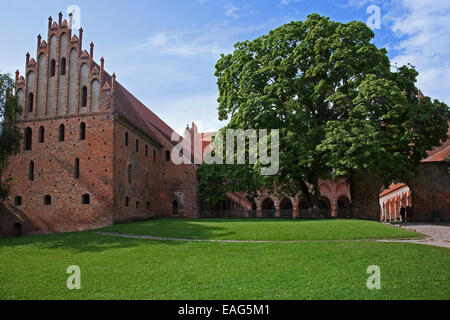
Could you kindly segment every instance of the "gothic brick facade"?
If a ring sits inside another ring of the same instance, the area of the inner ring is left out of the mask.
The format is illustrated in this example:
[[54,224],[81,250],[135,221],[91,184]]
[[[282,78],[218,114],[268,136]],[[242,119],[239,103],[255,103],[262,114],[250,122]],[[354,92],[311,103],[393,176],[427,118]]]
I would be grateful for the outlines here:
[[10,159],[10,164],[2,174],[2,180],[11,179],[11,196],[1,203],[0,226],[0,236],[26,235],[84,230],[129,221],[134,221],[164,216],[179,217],[194,217],[198,215],[197,179],[195,165],[176,165],[167,159],[175,143],[171,141],[172,129],[140,102],[117,81],[114,73],[111,77],[105,70],[103,57],[100,64],[94,63],[94,44],[90,43],[90,52],[85,51],[82,46],[83,30],[78,35],[72,35],[71,22],[63,21],[60,13],[58,23],[49,18],[47,42],[38,36],[36,61],[27,54],[25,78],[16,71],[16,95],[24,111],[18,124],[24,136],[21,152]]

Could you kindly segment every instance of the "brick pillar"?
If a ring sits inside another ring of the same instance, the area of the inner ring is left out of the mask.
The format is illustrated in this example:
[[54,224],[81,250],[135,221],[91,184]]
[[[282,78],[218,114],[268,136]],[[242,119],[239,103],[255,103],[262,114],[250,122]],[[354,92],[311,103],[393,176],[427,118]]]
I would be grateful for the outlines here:
[[298,202],[296,198],[293,204],[292,212],[293,216],[293,219],[297,219],[298,217]]
[[337,217],[337,202],[335,198],[333,198],[331,204],[331,216],[335,218]]
[[274,203],[275,209],[275,217],[278,218],[280,217],[280,202],[277,200],[276,199]]

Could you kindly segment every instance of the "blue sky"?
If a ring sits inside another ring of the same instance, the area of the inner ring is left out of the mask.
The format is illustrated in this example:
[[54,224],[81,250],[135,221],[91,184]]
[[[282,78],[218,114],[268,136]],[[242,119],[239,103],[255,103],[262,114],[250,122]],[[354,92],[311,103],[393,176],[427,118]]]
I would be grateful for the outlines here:
[[117,73],[117,80],[177,131],[181,132],[188,123],[195,121],[202,131],[214,131],[222,125],[217,119],[217,90],[214,66],[221,53],[229,53],[237,41],[250,40],[267,33],[272,29],[293,20],[304,20],[308,14],[315,12],[341,22],[356,20],[366,22],[371,15],[366,9],[371,5],[379,5],[381,16],[381,28],[375,30],[375,45],[388,49],[390,59],[400,65],[409,62],[416,66],[420,73],[418,85],[426,94],[450,104],[450,0],[407,0],[385,1],[349,0],[335,1],[313,0],[261,0],[247,1],[225,0],[105,1],[0,1],[1,6],[0,17],[0,71],[14,73],[17,68],[23,73],[26,52],[30,51],[32,58],[36,53],[36,37],[40,32],[45,40],[49,15],[57,21],[59,10],[67,17],[66,10],[72,4],[81,8],[81,25],[84,30],[84,48],[88,50],[91,40],[95,43],[95,61],[104,55],[106,71]]

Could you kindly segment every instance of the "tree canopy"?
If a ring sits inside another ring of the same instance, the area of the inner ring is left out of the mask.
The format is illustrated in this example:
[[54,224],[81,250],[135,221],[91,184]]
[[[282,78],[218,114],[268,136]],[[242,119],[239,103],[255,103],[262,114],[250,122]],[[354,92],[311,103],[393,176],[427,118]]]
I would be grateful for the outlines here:
[[[21,134],[16,124],[18,115],[20,115],[22,111],[18,103],[17,98],[13,96],[14,85],[14,81],[9,74],[0,74],[0,178],[2,172],[7,165],[10,156],[19,152],[20,146]],[[9,190],[8,180],[2,180],[0,183],[0,198],[2,199],[8,196]]]
[[[259,183],[249,185],[276,189],[289,194],[301,192],[310,206],[317,204],[320,196],[318,185],[319,179],[338,175],[346,177],[354,171],[374,171],[386,180],[402,179],[413,174],[416,165],[429,149],[439,144],[439,140],[446,138],[448,113],[448,108],[444,103],[425,97],[418,99],[418,90],[415,85],[417,73],[413,66],[408,65],[397,69],[392,69],[386,50],[377,48],[373,43],[374,33],[364,23],[356,21],[345,23],[336,22],[317,14],[310,14],[305,21],[296,21],[283,25],[256,39],[237,43],[233,53],[221,56],[216,65],[216,74],[219,93],[218,115],[220,120],[229,120],[228,128],[263,128],[280,130],[280,169],[277,175],[259,179]],[[258,174],[252,165],[217,169],[207,165],[200,169],[200,178],[208,176],[209,181],[231,182],[237,170],[241,179],[250,178]],[[212,194],[205,191],[204,199]]]

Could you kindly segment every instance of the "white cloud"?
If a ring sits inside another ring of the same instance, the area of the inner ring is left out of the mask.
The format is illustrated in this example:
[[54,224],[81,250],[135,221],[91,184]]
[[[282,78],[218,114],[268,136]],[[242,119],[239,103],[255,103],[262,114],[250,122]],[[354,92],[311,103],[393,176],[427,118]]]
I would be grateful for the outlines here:
[[391,22],[391,29],[401,40],[393,47],[401,53],[391,60],[401,66],[409,62],[415,66],[419,72],[418,85],[426,95],[442,100],[450,104],[450,1],[446,0],[437,0],[432,3],[426,0],[402,0],[401,4],[404,10],[398,17],[398,11],[387,14],[387,20]]
[[225,12],[226,16],[230,16],[236,19],[240,17],[240,15],[236,12],[239,12],[241,9],[231,4],[227,5],[225,7]]
[[282,6],[290,4],[292,2],[299,2],[303,0],[281,0],[280,5],[282,5]]
[[151,104],[157,106],[159,110],[165,110],[157,114],[179,134],[183,134],[187,124],[190,126],[193,121],[197,124],[199,132],[211,132],[216,131],[224,126],[227,123],[218,120],[217,101],[217,93],[208,93],[204,94],[196,94],[174,99],[166,99],[154,102]]
[[[160,32],[153,34],[139,44],[133,47],[131,50],[145,50],[153,54],[177,56],[185,58],[202,55],[208,55],[216,59],[222,53],[226,54],[231,52],[236,41],[236,37],[257,31],[267,28],[265,24],[242,27],[230,25],[228,22],[224,24],[211,24],[201,28],[174,32]],[[125,51],[128,52],[127,48]]]
[[348,0],[347,5],[362,8],[371,4],[379,4],[381,9],[383,28],[388,28],[393,34],[394,38],[392,42],[386,43],[385,47],[390,49],[392,63],[399,66],[409,63],[415,66],[419,74],[417,86],[427,95],[450,104],[450,0],[403,0],[395,1],[365,0]]
[[218,42],[206,36],[189,34],[190,33],[174,33],[160,32],[149,37],[143,44],[139,45],[140,48],[145,48],[149,50],[153,53],[186,57],[198,55],[210,55],[217,56],[222,52],[228,51],[226,49],[222,48]]

